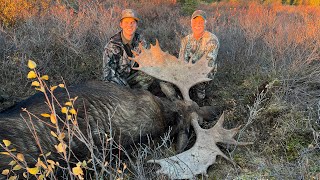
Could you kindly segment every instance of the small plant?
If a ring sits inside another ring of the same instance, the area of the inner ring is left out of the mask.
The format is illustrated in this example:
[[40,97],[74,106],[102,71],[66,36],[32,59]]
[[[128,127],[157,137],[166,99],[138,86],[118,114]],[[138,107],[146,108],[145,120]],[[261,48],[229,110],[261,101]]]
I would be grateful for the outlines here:
[[[76,163],[76,166],[72,165],[73,163],[69,162],[70,156],[72,154],[68,148],[68,139],[72,138],[67,136],[73,136],[77,124],[77,112],[73,105],[77,98],[78,97],[73,98],[69,97],[69,101],[65,102],[64,104],[60,104],[54,96],[54,90],[59,87],[61,88],[65,88],[65,84],[60,84],[57,86],[48,87],[45,81],[49,79],[48,75],[41,76],[36,69],[36,63],[29,59],[28,66],[30,70],[26,78],[33,80],[31,86],[34,86],[36,90],[41,92],[45,95],[46,103],[51,112],[44,112],[41,114],[42,118],[37,117],[26,109],[22,110],[27,113],[30,118],[29,121],[25,119],[29,129],[32,133],[33,137],[36,142],[41,153],[38,158],[37,162],[33,168],[29,166],[26,161],[23,154],[19,153],[14,153],[15,149],[11,149],[9,148],[11,144],[10,140],[3,140],[4,144],[0,144],[5,151],[1,153],[12,157],[13,160],[9,164],[13,168],[3,170],[2,174],[7,176],[10,179],[18,178],[15,172],[21,170],[26,170],[23,174],[23,178],[30,178],[31,175],[39,179],[44,179],[49,177],[54,178],[56,166],[65,169],[65,167],[60,166],[59,162],[56,162],[50,159],[51,152],[44,152],[39,140],[39,135],[33,125],[31,117],[35,117],[46,125],[55,130],[56,131],[51,131],[51,135],[56,139],[56,144],[53,144],[56,150],[56,151],[67,164],[67,168],[70,172],[69,176],[72,178],[73,176],[82,179],[84,174],[82,169],[87,167],[87,161]],[[56,105],[58,105],[60,110],[66,116],[64,117],[58,115]]]
[[183,13],[187,15],[191,15],[196,9],[198,5],[198,0],[185,0],[181,1],[182,5],[182,9]]

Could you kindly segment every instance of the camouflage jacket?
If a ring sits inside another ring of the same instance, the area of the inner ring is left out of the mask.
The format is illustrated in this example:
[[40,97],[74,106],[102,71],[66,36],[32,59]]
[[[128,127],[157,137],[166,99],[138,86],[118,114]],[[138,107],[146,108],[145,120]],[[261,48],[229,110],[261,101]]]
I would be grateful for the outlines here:
[[193,38],[192,34],[190,34],[185,37],[181,40],[180,52],[179,53],[179,58],[183,58],[186,62],[192,61],[192,63],[194,63],[198,61],[203,55],[207,54],[206,57],[208,61],[209,66],[214,68],[209,76],[209,78],[213,78],[217,70],[217,65],[216,60],[218,52],[219,46],[220,46],[218,38],[213,34],[207,31],[205,31],[204,35],[198,40],[197,40]]
[[[117,84],[127,86],[128,84],[128,77],[137,71],[131,69],[134,63],[127,58],[131,56],[130,54],[129,56],[125,49],[125,46],[122,41],[121,35],[121,31],[116,34],[110,38],[109,42],[106,44],[103,55],[103,77],[102,77],[104,81],[109,81],[117,83]],[[146,43],[144,37],[137,33],[136,32],[131,42],[130,50],[136,51],[136,52],[140,52],[139,45],[141,42],[143,46],[146,46]]]

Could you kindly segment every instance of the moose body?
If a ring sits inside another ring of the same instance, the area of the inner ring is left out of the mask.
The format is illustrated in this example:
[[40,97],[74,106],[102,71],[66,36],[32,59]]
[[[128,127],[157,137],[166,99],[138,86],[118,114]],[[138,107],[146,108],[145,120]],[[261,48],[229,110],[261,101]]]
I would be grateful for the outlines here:
[[[127,147],[149,135],[153,137],[157,137],[166,131],[169,127],[174,125],[176,113],[166,99],[161,99],[144,90],[132,89],[111,83],[107,83],[100,81],[92,81],[80,85],[68,88],[71,97],[79,96],[75,104],[77,111],[77,122],[82,133],[86,135],[91,134],[94,142],[97,147],[101,147],[101,136],[108,135],[114,137],[115,141],[121,145]],[[35,163],[40,152],[38,145],[26,123],[31,120],[27,113],[20,109],[25,108],[33,114],[39,117],[41,113],[49,112],[49,108],[45,105],[45,96],[40,92],[15,106],[0,113],[0,140],[10,140],[17,151],[24,154],[28,163]],[[58,140],[49,133],[54,130],[38,119],[31,117],[34,128],[39,138],[39,141],[44,153],[52,152],[56,152],[54,145],[58,144]],[[75,138],[71,139],[71,149],[77,158],[85,158],[88,153],[88,151],[84,144]],[[54,95],[61,104],[69,100],[67,94],[63,89],[55,92]],[[6,167],[12,159],[11,156],[0,154],[0,171]],[[56,108],[57,114],[60,109]]]

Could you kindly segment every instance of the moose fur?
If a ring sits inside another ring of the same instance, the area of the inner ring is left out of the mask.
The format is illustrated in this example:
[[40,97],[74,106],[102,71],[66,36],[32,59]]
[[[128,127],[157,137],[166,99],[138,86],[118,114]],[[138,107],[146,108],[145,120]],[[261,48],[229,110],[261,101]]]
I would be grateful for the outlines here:
[[[153,95],[148,91],[136,89],[132,89],[111,83],[107,83],[100,81],[94,81],[68,88],[71,97],[79,96],[75,104],[78,114],[77,119],[80,130],[85,134],[91,133],[95,144],[98,148],[101,147],[101,135],[108,134],[112,128],[112,135],[116,141],[125,147],[129,147],[133,143],[139,141],[147,136],[158,137],[167,131],[169,127],[178,128],[178,113],[183,113],[184,108],[179,108],[178,104],[170,101],[164,98],[162,99]],[[44,94],[39,92],[19,104],[0,113],[0,140],[10,140],[13,146],[19,153],[23,153],[27,162],[32,164],[36,162],[40,152],[39,148],[26,123],[30,124],[30,117],[20,109],[25,108],[30,112],[39,117],[41,113],[46,113],[50,111],[46,105]],[[58,144],[58,140],[49,133],[54,130],[38,119],[31,117],[33,125],[39,138],[40,144],[43,149],[44,153],[52,152],[56,152],[54,145]],[[84,144],[73,137],[70,148],[78,159],[84,159],[89,153]],[[63,89],[55,91],[54,95],[62,104],[68,100],[67,92]],[[7,155],[0,154],[0,173],[8,165],[12,158]],[[56,153],[49,157],[59,157]],[[59,108],[56,108],[56,113],[60,112]],[[87,129],[89,124],[90,130]],[[64,116],[60,113],[59,115]]]

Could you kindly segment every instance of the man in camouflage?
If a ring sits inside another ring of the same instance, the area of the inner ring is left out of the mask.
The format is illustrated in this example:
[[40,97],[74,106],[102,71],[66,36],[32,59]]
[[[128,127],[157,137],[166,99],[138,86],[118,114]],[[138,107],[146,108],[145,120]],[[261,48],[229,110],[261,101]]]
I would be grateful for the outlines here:
[[[204,54],[208,62],[209,66],[214,68],[210,74],[209,73],[209,78],[213,79],[217,69],[216,57],[217,57],[219,46],[219,41],[217,37],[212,33],[206,31],[206,13],[201,10],[196,10],[192,15],[191,19],[191,23],[192,33],[188,35],[181,40],[181,44],[180,48],[179,57],[184,59],[187,62],[192,61],[193,64],[198,61]],[[205,87],[207,83],[202,83],[195,86],[191,91],[191,99],[194,91],[199,99],[205,99]]]
[[[206,13],[201,10],[196,10],[192,15],[191,19],[191,23],[192,33],[188,35],[181,40],[181,45],[179,54],[179,58],[181,58],[187,62],[191,61],[193,63],[197,62],[201,57],[205,55],[209,66],[213,67],[213,71],[209,74],[209,78],[213,79],[217,69],[216,59],[219,47],[219,41],[217,37],[213,34],[205,30],[206,26]],[[181,152],[186,148],[189,137],[189,125],[185,123],[185,127],[181,129],[178,135],[179,136],[176,147],[178,152]],[[205,98],[205,93],[206,83],[201,83],[191,88],[190,96],[194,101],[197,97],[200,101]]]
[[139,45],[140,42],[146,48],[146,42],[142,35],[136,32],[138,27],[138,23],[139,19],[135,11],[131,9],[126,9],[122,11],[120,23],[121,31],[112,36],[109,41],[106,45],[103,55],[103,80],[108,82],[112,82],[124,86],[128,86],[132,88],[139,88],[146,89],[150,86],[153,81],[152,77],[145,74],[140,71],[133,70],[132,68],[136,64],[128,59],[133,56],[132,50],[139,53],[140,52]]

